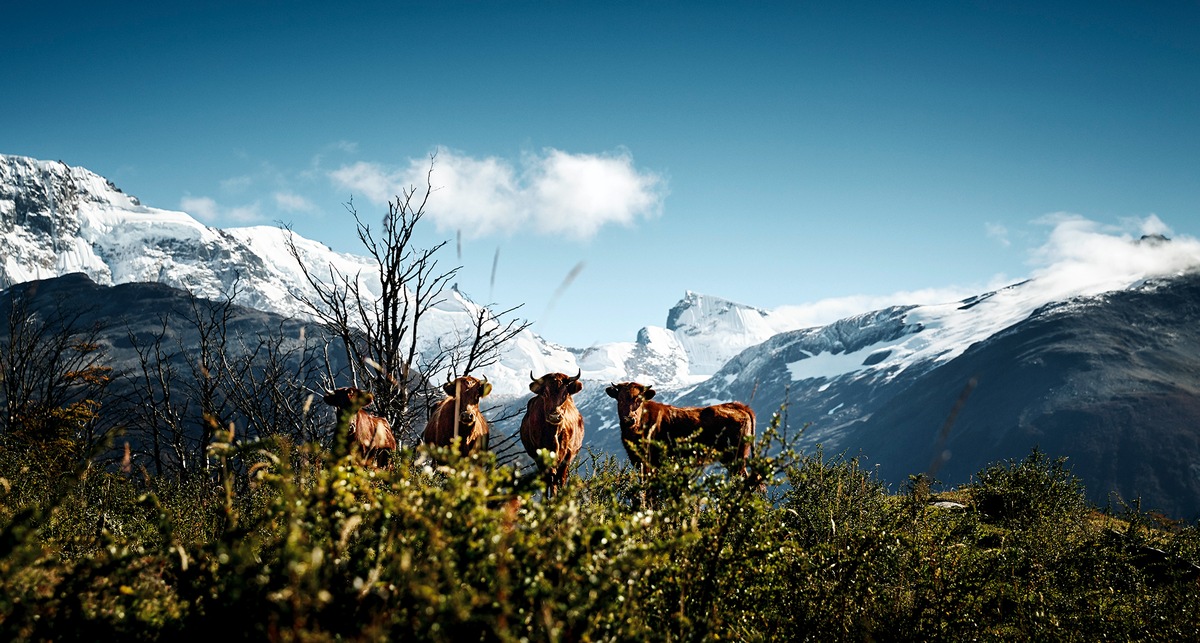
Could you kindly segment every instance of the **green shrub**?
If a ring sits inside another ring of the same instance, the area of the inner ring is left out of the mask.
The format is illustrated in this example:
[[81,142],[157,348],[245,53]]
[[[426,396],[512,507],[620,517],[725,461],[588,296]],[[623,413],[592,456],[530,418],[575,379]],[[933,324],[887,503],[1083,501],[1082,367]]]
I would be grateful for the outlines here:
[[787,471],[787,481],[791,487],[785,492],[783,504],[785,524],[789,527],[792,536],[805,546],[836,541],[870,529],[889,525],[894,517],[894,511],[882,482],[872,472],[861,469],[857,458],[827,457],[819,444],[814,453],[801,457]]
[[1082,519],[1087,509],[1082,483],[1066,468],[1066,457],[1051,459],[1036,447],[1025,459],[1019,462],[1012,460],[990,466],[977,474],[977,479],[969,488],[973,506],[990,521],[1009,528],[1022,529],[1048,522],[1073,525]]

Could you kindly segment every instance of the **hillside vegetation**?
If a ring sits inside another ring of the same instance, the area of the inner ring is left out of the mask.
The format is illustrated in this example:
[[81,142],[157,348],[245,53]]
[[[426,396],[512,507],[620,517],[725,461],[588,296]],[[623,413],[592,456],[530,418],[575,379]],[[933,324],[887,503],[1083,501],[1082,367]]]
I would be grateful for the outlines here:
[[948,494],[967,508],[934,507],[927,480],[916,475],[906,489],[893,495],[854,459],[791,451],[766,432],[774,457],[755,456],[752,470],[774,481],[764,492],[740,477],[681,465],[662,470],[643,483],[632,470],[610,458],[585,458],[564,494],[544,500],[538,479],[484,457],[461,461],[447,454],[400,451],[387,469],[362,468],[343,440],[326,450],[275,439],[235,443],[222,431],[210,449],[214,474],[180,479],[92,466],[67,444],[49,445],[10,432],[0,446],[0,636],[7,640],[170,640],[178,635],[217,634],[225,640],[382,640],[482,641],[697,640],[1195,640],[1200,634],[1200,592],[1197,585],[1200,531],[1127,509],[1117,517],[1090,509],[1065,463],[1039,452],[980,471],[973,485]]

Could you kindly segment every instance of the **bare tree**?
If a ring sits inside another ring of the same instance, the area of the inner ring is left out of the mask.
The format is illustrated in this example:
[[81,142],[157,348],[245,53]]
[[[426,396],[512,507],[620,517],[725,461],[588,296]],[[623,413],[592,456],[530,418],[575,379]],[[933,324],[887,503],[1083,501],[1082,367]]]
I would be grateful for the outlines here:
[[160,315],[160,327],[145,341],[132,329],[128,329],[127,338],[137,357],[137,368],[127,375],[129,390],[125,413],[132,420],[131,425],[143,439],[138,442],[138,452],[147,452],[155,475],[161,476],[165,471],[172,469],[181,474],[188,461],[187,433],[188,401],[186,396],[174,394],[180,386],[179,353],[171,350],[165,341],[171,321],[170,316]]
[[322,428],[315,420],[317,405],[313,404],[315,393],[305,383],[315,383],[322,377],[324,363],[322,348],[309,338],[307,328],[301,327],[298,336],[290,336],[282,324],[270,332],[259,332],[252,338],[238,337],[239,348],[231,359],[228,353],[222,356],[222,369],[226,376],[221,379],[225,396],[244,425],[248,435],[261,437],[283,435],[297,442],[316,442],[328,437],[328,427]]
[[188,308],[182,321],[192,331],[196,332],[195,345],[180,346],[180,355],[190,370],[190,376],[182,380],[188,399],[198,405],[200,421],[197,444],[194,454],[200,470],[209,471],[210,465],[208,450],[216,435],[216,431],[223,429],[231,418],[221,382],[223,360],[230,343],[229,326],[236,310],[234,301],[240,286],[240,279],[235,279],[219,300],[202,299],[189,291]]
[[415,247],[414,236],[433,191],[431,177],[435,157],[431,162],[424,189],[407,188],[391,202],[377,232],[364,222],[351,201],[346,207],[356,221],[358,237],[374,264],[379,289],[377,293],[368,292],[363,274],[344,274],[332,265],[318,271],[309,267],[293,239],[288,239],[288,249],[297,262],[315,296],[297,293],[297,298],[343,344],[354,385],[371,390],[375,395],[374,412],[389,419],[402,441],[415,441],[431,406],[431,393],[438,384],[430,381],[434,373],[447,372],[464,375],[493,363],[500,347],[528,325],[516,322],[500,323],[485,308],[479,311],[474,334],[457,342],[435,343],[437,350],[422,352],[422,323],[431,309],[445,301],[445,292],[460,268],[441,268],[436,256],[447,240],[426,248]]
[[103,363],[108,353],[99,340],[103,328],[83,322],[87,310],[68,308],[61,299],[40,307],[34,306],[35,285],[10,291],[0,334],[0,433],[15,436],[27,442],[43,444],[58,443],[64,450],[63,457],[71,458],[90,453],[112,426],[100,424],[101,418],[99,411],[112,378],[112,369]]
[[468,335],[449,351],[450,366],[453,372],[469,373],[483,369],[496,363],[503,345],[532,325],[524,320],[514,319],[504,322],[502,318],[511,314],[522,306],[518,305],[494,314],[488,306],[482,306],[474,313],[472,327]]
[[139,459],[147,459],[155,475],[172,472],[181,477],[193,472],[207,471],[208,449],[218,429],[236,426],[235,438],[283,435],[297,442],[323,441],[329,437],[329,426],[317,420],[319,405],[312,404],[313,387],[327,370],[327,343],[310,340],[307,327],[284,320],[272,328],[254,327],[247,335],[238,330],[247,326],[228,294],[221,301],[211,301],[190,295],[185,304],[161,315],[158,328],[149,331],[127,328],[127,340],[137,356],[136,364],[126,376],[123,412]]

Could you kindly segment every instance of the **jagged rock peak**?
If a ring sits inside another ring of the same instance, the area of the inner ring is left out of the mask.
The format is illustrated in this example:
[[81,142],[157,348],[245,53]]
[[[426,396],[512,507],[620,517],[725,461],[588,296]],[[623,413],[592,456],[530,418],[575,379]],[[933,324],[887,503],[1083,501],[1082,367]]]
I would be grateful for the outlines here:
[[669,311],[666,323],[666,329],[676,331],[687,328],[694,328],[703,320],[708,320],[710,324],[716,319],[732,315],[752,315],[764,318],[770,314],[766,311],[720,298],[701,294],[689,290],[681,300]]

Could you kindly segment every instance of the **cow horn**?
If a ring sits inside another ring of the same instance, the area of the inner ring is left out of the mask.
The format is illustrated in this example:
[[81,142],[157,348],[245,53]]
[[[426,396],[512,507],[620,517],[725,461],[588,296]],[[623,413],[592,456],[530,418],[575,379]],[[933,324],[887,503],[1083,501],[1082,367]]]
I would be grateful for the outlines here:
[[533,372],[534,371],[530,371],[531,382],[532,381],[537,381],[538,378],[534,377]]
[[577,369],[577,375],[573,377],[569,378],[568,382],[573,382],[578,381],[581,377],[581,369]]

